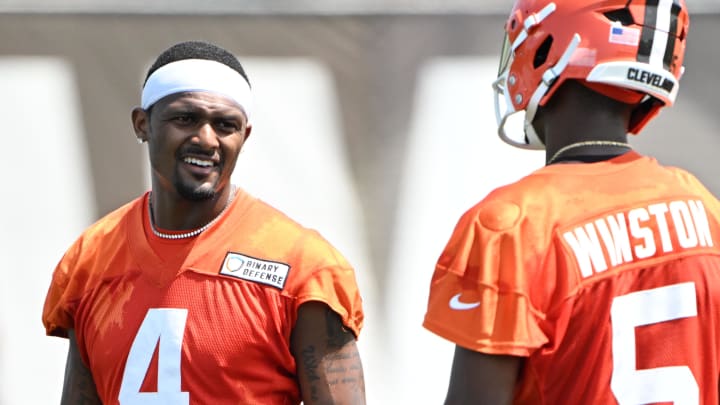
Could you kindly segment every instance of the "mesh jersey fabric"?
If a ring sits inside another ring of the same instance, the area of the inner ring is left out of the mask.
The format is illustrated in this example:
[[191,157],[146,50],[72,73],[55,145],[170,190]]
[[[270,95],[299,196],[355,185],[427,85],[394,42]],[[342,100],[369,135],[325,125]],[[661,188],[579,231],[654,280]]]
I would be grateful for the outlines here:
[[591,164],[558,164],[544,167],[517,182],[495,190],[461,217],[434,270],[424,324],[427,329],[465,348],[483,353],[526,357],[522,373],[517,384],[514,404],[535,404],[622,403],[618,398],[634,403],[671,402],[675,399],[699,397],[695,403],[718,404],[720,306],[720,211],[717,201],[694,176],[680,169],[663,166],[651,158],[630,152],[610,160]]
[[[108,215],[86,230],[67,252],[56,267],[43,310],[43,321],[48,335],[67,336],[68,329],[74,329],[82,358],[91,371],[101,400],[106,404],[117,404],[123,379],[135,373],[128,385],[143,383],[135,392],[142,401],[143,393],[180,391],[189,393],[190,404],[299,404],[300,400],[295,361],[289,349],[291,333],[300,304],[310,301],[322,301],[339,314],[345,326],[358,336],[364,319],[354,271],[341,254],[316,232],[302,227],[265,203],[240,190],[227,211],[212,228],[191,239],[169,240],[158,238],[150,231],[147,194]],[[152,361],[143,360],[141,348],[137,356],[128,356],[140,336],[151,341],[144,343],[145,357],[152,351]],[[173,344],[182,354],[157,354],[172,351]],[[179,371],[171,362],[180,356]]]

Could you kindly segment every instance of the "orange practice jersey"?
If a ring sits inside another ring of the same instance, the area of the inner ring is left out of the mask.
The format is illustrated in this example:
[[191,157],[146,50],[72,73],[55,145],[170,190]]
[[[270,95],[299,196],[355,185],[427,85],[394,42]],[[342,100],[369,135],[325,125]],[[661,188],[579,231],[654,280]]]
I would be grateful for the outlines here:
[[289,349],[291,333],[299,305],[308,301],[324,302],[340,315],[345,325],[357,336],[364,320],[353,270],[341,255],[314,231],[303,228],[266,204],[240,190],[223,217],[212,227],[195,238],[176,240],[159,239],[149,229],[147,194],[110,214],[88,229],[67,252],[56,268],[44,308],[43,321],[49,335],[67,336],[67,329],[74,329],[83,360],[91,371],[103,404],[299,404],[300,400],[295,361]]
[[608,161],[589,164],[561,164],[544,167],[516,183],[497,189],[462,217],[438,262],[432,281],[424,327],[462,347],[489,354],[526,357],[515,395],[515,404],[645,404],[654,403],[717,404],[720,363],[720,213],[717,201],[693,176],[679,169],[660,166],[655,160],[632,152]]

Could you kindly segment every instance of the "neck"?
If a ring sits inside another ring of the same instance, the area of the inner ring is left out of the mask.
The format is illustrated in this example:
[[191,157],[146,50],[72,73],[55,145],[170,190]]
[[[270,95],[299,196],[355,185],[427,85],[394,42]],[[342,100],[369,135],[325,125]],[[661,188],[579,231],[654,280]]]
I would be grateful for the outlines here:
[[545,161],[547,165],[562,161],[579,162],[596,162],[608,159],[625,153],[632,149],[630,144],[623,142],[597,140],[593,141],[584,141],[572,143],[561,148]]
[[194,201],[186,199],[174,193],[165,192],[166,188],[153,186],[152,190],[149,197],[149,201],[151,218],[155,227],[167,230],[179,231],[196,229],[203,226],[220,215],[228,204],[231,198],[231,191],[234,187],[227,186],[222,189],[211,199],[199,201]]
[[587,123],[587,128],[577,127],[572,129],[568,128],[562,133],[566,136],[558,137],[548,137],[548,142],[546,146],[546,162],[551,163],[561,155],[565,156],[580,155],[592,156],[611,155],[617,155],[625,152],[630,147],[624,129],[613,128],[607,125],[608,123],[604,121],[604,125],[593,125],[592,120]]
[[567,154],[606,155],[619,154],[616,145],[621,144],[627,144],[627,130],[632,110],[632,106],[622,103],[593,91],[578,83],[572,81],[563,85],[557,92],[562,92],[555,103],[547,109],[543,127],[546,141],[546,157],[548,161],[562,149],[574,144],[585,143],[585,147],[572,151],[568,150]]

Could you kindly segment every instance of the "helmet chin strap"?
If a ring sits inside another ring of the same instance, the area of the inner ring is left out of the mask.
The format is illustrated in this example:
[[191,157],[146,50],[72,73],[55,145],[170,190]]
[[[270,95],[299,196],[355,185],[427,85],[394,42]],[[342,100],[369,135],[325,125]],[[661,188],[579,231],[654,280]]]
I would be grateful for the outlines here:
[[561,57],[555,65],[549,68],[543,73],[542,80],[533,94],[526,108],[525,123],[524,127],[528,142],[532,145],[544,145],[537,133],[532,124],[540,102],[550,87],[566,68],[569,63],[571,57],[577,48],[581,41],[580,35],[575,33],[570,43]]

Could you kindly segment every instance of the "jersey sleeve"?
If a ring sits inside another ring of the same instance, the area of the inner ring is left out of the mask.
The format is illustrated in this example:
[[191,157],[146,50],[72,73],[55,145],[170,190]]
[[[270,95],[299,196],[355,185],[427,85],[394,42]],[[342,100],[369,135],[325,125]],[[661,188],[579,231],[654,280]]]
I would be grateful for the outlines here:
[[534,243],[528,241],[533,232],[523,215],[520,206],[507,202],[492,202],[487,204],[482,203],[470,210],[461,218],[437,263],[431,283],[428,307],[423,326],[432,332],[465,348],[490,354],[500,354],[526,357],[548,340],[541,327],[545,315],[536,308],[530,298],[533,267],[542,260],[535,252]]
[[75,312],[77,305],[77,300],[75,296],[75,287],[78,281],[73,279],[73,273],[77,266],[79,259],[82,243],[82,239],[78,239],[67,251],[56,267],[53,273],[50,286],[47,293],[43,309],[42,320],[48,336],[68,337],[68,330],[74,328],[75,316]]
[[353,269],[344,257],[335,249],[323,240],[313,240],[305,249],[303,261],[305,267],[293,280],[291,291],[295,298],[295,313],[302,303],[313,301],[323,302],[341,317],[342,323],[358,337],[363,324],[364,317],[361,298]]

